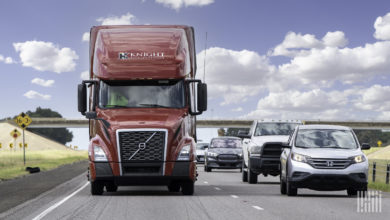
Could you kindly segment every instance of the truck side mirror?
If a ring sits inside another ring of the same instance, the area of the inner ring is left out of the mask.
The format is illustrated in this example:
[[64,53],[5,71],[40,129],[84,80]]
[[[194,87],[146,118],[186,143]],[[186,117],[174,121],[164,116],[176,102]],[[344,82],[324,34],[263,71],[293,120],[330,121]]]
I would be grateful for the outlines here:
[[197,92],[198,92],[197,96],[198,106],[198,110],[202,112],[207,110],[207,84],[203,83],[198,83],[197,88]]
[[87,107],[87,97],[86,84],[83,83],[78,85],[78,110],[82,115],[86,115],[85,114]]

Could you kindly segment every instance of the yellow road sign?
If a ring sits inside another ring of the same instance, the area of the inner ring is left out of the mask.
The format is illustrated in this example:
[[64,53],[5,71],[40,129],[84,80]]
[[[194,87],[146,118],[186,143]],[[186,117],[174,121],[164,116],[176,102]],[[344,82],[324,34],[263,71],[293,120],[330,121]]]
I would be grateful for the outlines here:
[[16,117],[15,121],[22,129],[26,129],[28,125],[32,122],[31,118],[29,116],[22,112],[21,114]]
[[12,136],[15,140],[17,138],[22,134],[16,129],[15,129],[10,132],[11,138]]

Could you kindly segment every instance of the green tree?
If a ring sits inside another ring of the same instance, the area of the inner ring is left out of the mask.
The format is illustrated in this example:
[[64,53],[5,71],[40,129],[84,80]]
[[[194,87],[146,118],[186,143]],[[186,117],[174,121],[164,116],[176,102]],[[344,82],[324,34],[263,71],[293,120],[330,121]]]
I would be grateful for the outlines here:
[[383,132],[380,130],[354,130],[354,131],[357,136],[360,143],[360,144],[364,143],[368,143],[372,146],[370,147],[376,147],[379,140],[382,141],[383,145],[381,146],[386,146],[390,144],[390,132]]
[[[39,135],[41,135],[48,138],[58,142],[62,144],[66,144],[68,142],[72,141],[73,137],[73,134],[66,128],[27,128],[27,130],[28,130]],[[38,117],[58,118],[62,118],[62,115],[57,112],[52,110],[48,108],[44,108],[38,107],[34,112],[30,111],[28,111],[25,113],[31,117],[31,118]]]

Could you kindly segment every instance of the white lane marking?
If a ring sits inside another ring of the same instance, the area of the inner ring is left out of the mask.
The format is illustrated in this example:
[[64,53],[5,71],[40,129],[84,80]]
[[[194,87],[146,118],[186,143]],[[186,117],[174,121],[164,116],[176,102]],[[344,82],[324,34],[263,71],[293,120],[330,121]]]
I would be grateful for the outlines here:
[[258,210],[264,210],[264,209],[258,206],[251,206],[254,208]]
[[231,197],[235,199],[240,198],[236,195],[231,195]]
[[206,181],[204,181],[204,184],[208,184],[208,182]]
[[215,191],[216,190],[220,191],[222,189],[218,187],[215,187]]
[[50,207],[34,218],[31,220],[39,220],[41,219],[56,208],[62,204],[75,195],[82,190],[88,185],[89,185],[89,182],[88,182],[82,186],[82,187],[78,189],[74,192],[63,199]]

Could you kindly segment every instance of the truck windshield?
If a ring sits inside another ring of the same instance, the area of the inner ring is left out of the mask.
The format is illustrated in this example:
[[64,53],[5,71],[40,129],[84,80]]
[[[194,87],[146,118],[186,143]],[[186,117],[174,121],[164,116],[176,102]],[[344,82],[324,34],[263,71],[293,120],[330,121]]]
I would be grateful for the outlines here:
[[241,148],[241,140],[237,139],[216,139],[212,140],[210,148]]
[[99,106],[103,108],[120,108],[127,107],[150,108],[185,108],[185,92],[183,80],[142,80],[140,81],[109,81],[101,82],[100,87]]
[[356,149],[357,145],[354,137],[351,131],[347,130],[343,130],[321,129],[305,129],[298,131],[296,139],[296,144],[295,142],[296,147],[307,148],[331,148],[352,149]]
[[300,124],[294,123],[258,123],[256,128],[255,131],[254,136],[259,136],[278,135],[290,135],[290,134],[295,128],[295,127]]

